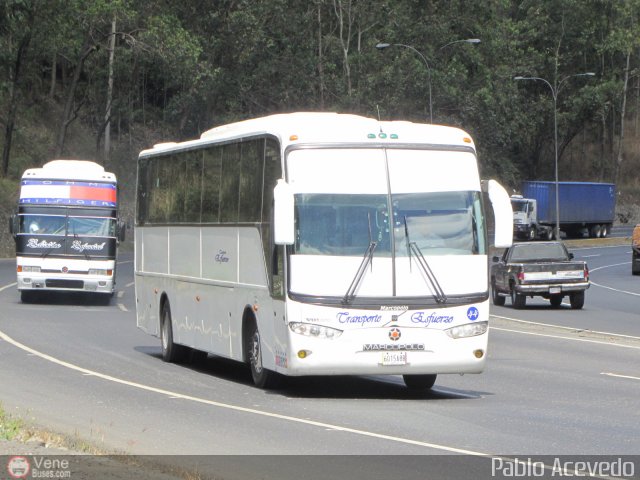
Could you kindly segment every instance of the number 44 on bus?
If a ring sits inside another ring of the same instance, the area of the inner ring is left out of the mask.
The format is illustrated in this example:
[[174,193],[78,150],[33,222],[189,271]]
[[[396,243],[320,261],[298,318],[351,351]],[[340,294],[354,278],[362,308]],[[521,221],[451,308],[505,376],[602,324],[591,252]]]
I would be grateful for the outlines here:
[[401,375],[409,388],[430,389],[439,374],[481,373],[487,357],[489,307],[487,219],[483,191],[493,204],[495,247],[508,247],[512,239],[512,212],[508,194],[496,181],[480,181],[474,143],[468,134],[456,128],[331,113],[294,113],[269,116],[214,128],[192,141],[159,144],[139,154],[135,240],[135,279],[138,327],[161,338],[163,360],[173,362],[210,354],[248,363],[256,386],[273,389],[284,376],[323,375]]

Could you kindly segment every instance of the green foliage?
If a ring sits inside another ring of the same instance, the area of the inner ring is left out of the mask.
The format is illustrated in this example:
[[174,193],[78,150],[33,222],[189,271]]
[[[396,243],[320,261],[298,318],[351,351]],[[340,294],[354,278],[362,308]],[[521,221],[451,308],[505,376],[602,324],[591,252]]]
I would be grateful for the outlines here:
[[24,427],[24,423],[22,420],[14,418],[7,414],[0,403],[0,439],[5,440],[11,440],[15,438],[20,434]]
[[[551,179],[554,161],[553,95],[542,81],[513,81],[514,76],[541,77],[556,87],[560,178],[580,180],[610,180],[615,168],[615,144],[620,135],[620,116],[626,53],[632,52],[631,90],[640,88],[640,0],[613,2],[598,0],[477,0],[472,7],[463,0],[418,2],[413,0],[366,2],[359,0],[314,0],[309,2],[232,0],[213,2],[178,2],[163,0],[5,0],[0,9],[0,127],[5,127],[11,82],[20,37],[27,29],[30,12],[35,12],[31,43],[25,59],[8,175],[16,179],[24,168],[44,163],[53,154],[60,125],[70,125],[63,156],[102,159],[112,21],[117,27],[113,66],[114,84],[110,118],[114,140],[109,167],[124,178],[135,179],[134,163],[138,150],[160,141],[193,138],[212,126],[253,116],[297,110],[345,111],[391,119],[426,121],[430,112],[429,89],[435,122],[461,126],[475,136],[483,175],[494,176],[513,189],[525,178]],[[640,161],[634,153],[635,134],[626,132],[627,152],[622,170],[634,174]],[[640,101],[629,98],[626,104],[628,129],[639,121]],[[594,78],[571,78],[575,73],[596,72]],[[374,46],[381,42],[397,45],[379,52]],[[76,90],[70,88],[74,73],[80,73]],[[480,45],[459,41],[479,37]],[[71,100],[69,113],[63,108],[67,99]]]

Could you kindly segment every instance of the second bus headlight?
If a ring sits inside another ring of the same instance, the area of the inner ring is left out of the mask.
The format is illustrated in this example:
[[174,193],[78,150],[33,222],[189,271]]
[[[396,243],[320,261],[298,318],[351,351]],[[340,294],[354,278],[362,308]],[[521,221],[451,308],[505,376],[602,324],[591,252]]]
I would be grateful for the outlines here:
[[292,331],[301,335],[309,336],[313,337],[331,339],[339,337],[343,331],[329,327],[301,322],[290,322],[289,327]]
[[447,335],[454,339],[463,338],[481,335],[487,331],[488,327],[488,321],[480,321],[482,322],[470,323],[450,328],[446,330]]

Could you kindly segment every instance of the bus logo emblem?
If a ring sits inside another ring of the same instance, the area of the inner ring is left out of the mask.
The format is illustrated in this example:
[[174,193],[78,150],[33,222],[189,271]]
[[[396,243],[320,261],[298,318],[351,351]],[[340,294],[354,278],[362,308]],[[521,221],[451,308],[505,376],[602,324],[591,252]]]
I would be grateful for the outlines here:
[[396,341],[400,339],[401,337],[401,333],[399,329],[397,328],[391,328],[389,332],[389,337],[392,341]]

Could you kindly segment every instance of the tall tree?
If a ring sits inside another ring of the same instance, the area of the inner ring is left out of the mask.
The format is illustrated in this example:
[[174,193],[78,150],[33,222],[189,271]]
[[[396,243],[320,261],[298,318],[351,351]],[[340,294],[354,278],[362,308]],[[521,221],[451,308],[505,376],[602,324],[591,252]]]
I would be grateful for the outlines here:
[[18,107],[23,66],[31,40],[38,4],[38,0],[30,1],[15,0],[4,3],[7,32],[4,32],[8,51],[13,53],[13,58],[9,68],[9,92],[8,111],[5,128],[4,142],[2,156],[2,176],[6,177],[8,173],[12,143]]

